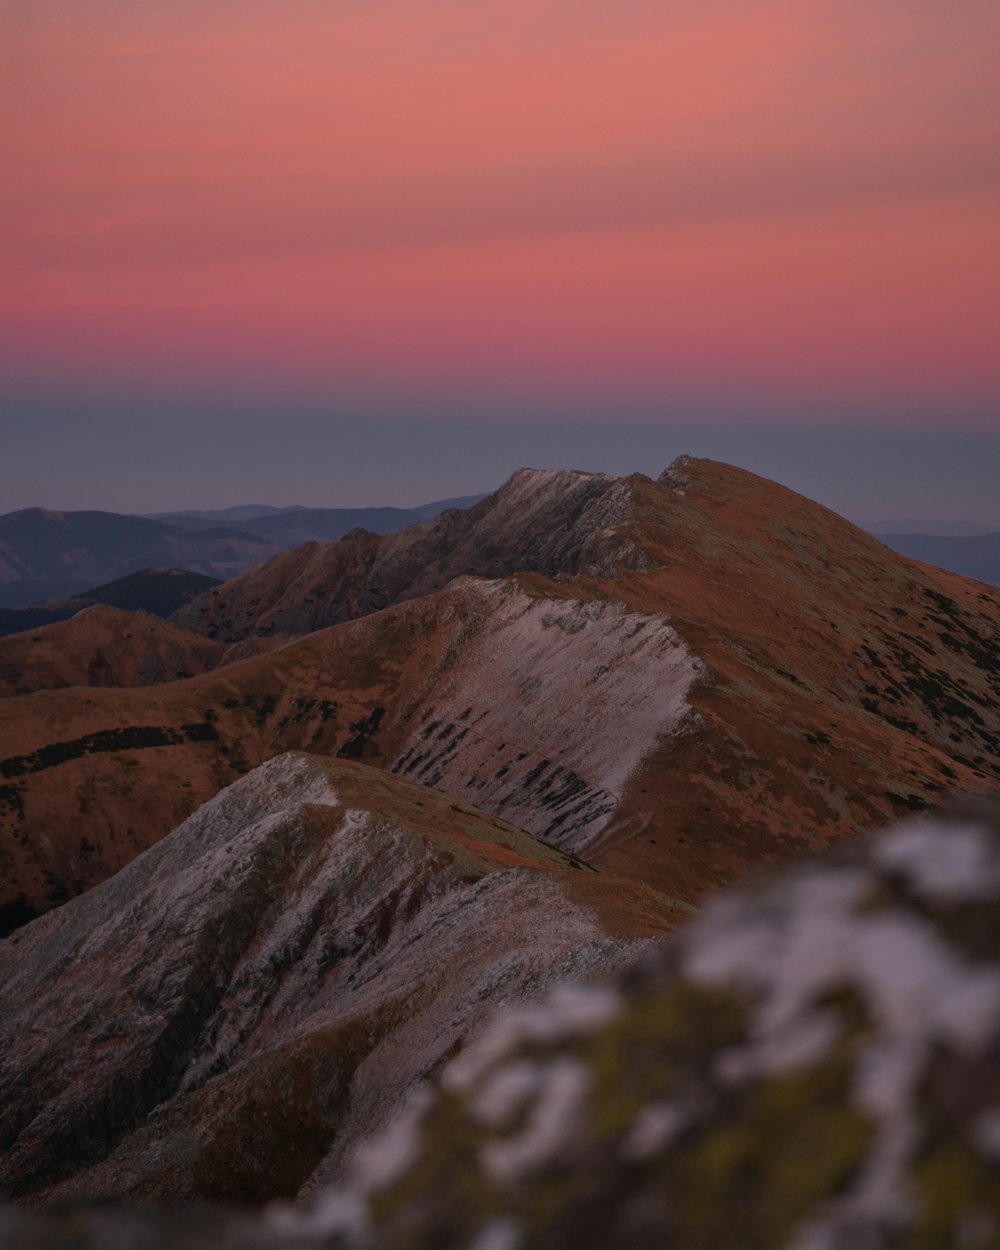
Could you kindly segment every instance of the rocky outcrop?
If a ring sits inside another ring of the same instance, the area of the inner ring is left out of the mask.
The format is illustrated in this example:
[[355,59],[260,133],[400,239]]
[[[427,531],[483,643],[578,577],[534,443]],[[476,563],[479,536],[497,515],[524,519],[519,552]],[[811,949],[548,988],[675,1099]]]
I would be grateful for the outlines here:
[[292,754],[275,758],[217,796],[176,831],[109,881],[0,943],[0,1193],[38,1205],[82,1198],[203,1199],[255,1203],[295,1193],[329,1175],[349,1144],[388,1119],[415,1084],[433,1072],[501,1005],[536,997],[555,981],[614,966],[644,937],[672,928],[684,910],[648,890],[605,877],[522,832],[443,795],[358,764]]
[[639,1245],[681,1250],[897,1250],[936,1250],[943,1246],[990,1250],[1000,1241],[1000,843],[995,815],[911,822],[850,856],[806,861],[714,900],[680,936],[605,982],[558,987],[548,999],[507,1012],[413,1098],[391,1129],[357,1150],[338,1184],[314,1193],[305,1207],[272,1209],[256,1219],[210,1211],[140,1212],[110,1208],[46,1217],[0,1212],[0,1229],[10,1250],[113,1250],[138,1244],[149,1250],[243,1246],[258,1250],[632,1250]]

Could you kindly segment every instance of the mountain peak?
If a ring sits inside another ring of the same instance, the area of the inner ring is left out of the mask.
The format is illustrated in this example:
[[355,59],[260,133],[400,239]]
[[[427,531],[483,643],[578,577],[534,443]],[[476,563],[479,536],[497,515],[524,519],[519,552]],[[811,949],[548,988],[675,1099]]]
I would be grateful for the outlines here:
[[439,591],[458,575],[497,578],[528,571],[552,580],[580,575],[613,576],[617,567],[646,568],[646,558],[632,540],[620,533],[631,513],[635,483],[632,479],[576,470],[521,468],[495,492],[467,511],[447,511],[429,520],[381,537],[356,529],[344,538],[287,552],[197,599],[176,614],[177,622],[215,638],[233,642],[252,634],[294,636],[375,611],[393,603]]
[[523,468],[518,470],[492,495],[488,497],[479,505],[497,511],[527,507],[533,509],[549,509],[579,499],[592,499],[618,489],[625,479],[604,473],[555,468]]

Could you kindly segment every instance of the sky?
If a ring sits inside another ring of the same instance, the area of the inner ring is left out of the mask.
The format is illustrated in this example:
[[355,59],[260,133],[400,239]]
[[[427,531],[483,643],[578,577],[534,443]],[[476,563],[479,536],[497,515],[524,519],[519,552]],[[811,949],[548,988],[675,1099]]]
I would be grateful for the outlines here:
[[492,488],[521,463],[656,472],[678,452],[714,455],[765,473],[861,519],[902,515],[1000,522],[1000,233],[1000,95],[994,86],[1000,7],[992,0],[437,0],[0,0],[0,215],[0,512],[31,505],[146,510],[263,502],[316,504],[409,503]]

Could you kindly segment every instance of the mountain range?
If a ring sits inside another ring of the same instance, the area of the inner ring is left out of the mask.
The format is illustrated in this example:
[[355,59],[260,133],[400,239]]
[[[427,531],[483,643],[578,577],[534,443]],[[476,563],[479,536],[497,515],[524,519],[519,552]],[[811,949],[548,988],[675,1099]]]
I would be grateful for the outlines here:
[[965,575],[995,586],[1000,585],[1000,531],[977,534],[961,535],[941,535],[907,532],[881,533],[876,536],[888,546],[909,557]]
[[174,567],[220,580],[278,552],[278,547],[233,528],[215,527],[188,533],[158,521],[103,512],[52,512],[35,508],[0,516],[0,607],[12,608],[47,600],[71,597],[151,567]]
[[179,682],[139,688],[46,689],[0,702],[0,855],[5,903],[40,911],[97,883],[157,840],[230,781],[274,755],[291,749],[362,760],[446,791],[559,846],[690,904],[746,867],[802,845],[803,829],[818,844],[882,823],[893,814],[932,805],[950,791],[989,792],[1000,779],[998,595],[985,586],[914,564],[835,515],[776,485],[717,462],[681,459],[658,480],[558,471],[523,471],[482,502],[386,537],[362,534],[282,554],[189,602],[172,622],[214,644],[270,649]]
[[[82,598],[90,602],[108,602],[99,583],[121,580],[133,573],[164,565],[221,580],[247,569],[281,551],[342,537],[358,529],[382,536],[425,521],[454,508],[469,509],[484,496],[470,495],[408,508],[311,508],[299,506],[281,508],[260,504],[240,505],[224,509],[162,513],[133,517],[113,513],[59,512],[30,509],[0,517],[0,634],[71,615],[62,605]],[[876,522],[862,527],[899,552],[995,585],[1000,583],[1000,533],[969,523],[907,522]],[[30,618],[6,620],[7,608],[31,606]],[[141,602],[116,601],[113,606],[166,612]]]
[[167,566],[223,580],[285,549],[304,543],[339,537],[360,526],[381,534],[423,521],[450,507],[463,507],[480,497],[473,496],[463,499],[443,500],[414,509],[378,508],[344,509],[274,509],[258,504],[212,512],[131,516],[106,512],[56,512],[33,508],[0,516],[0,608],[13,608],[48,600],[86,595],[94,587],[152,567]]
[[189,511],[175,513],[151,514],[152,518],[182,529],[195,530],[204,528],[206,523],[236,528],[286,549],[305,543],[342,537],[353,529],[362,528],[377,534],[386,534],[413,524],[418,524],[452,508],[466,508],[481,500],[481,494],[431,502],[414,508],[382,507],[343,508],[320,508],[300,506],[278,508],[265,505],[241,505],[221,510]]
[[1000,531],[1000,526],[966,521],[943,521],[911,518],[857,523],[865,530],[877,536],[906,535],[919,535],[949,537],[979,536]]
[[215,585],[220,584],[220,579],[185,570],[153,567],[147,568],[64,599],[51,599],[16,608],[0,608],[0,636],[26,631],[67,619],[89,607],[104,605],[128,611],[143,611],[162,617],[169,617],[193,598]]
[[[186,600],[168,620],[104,605],[0,641],[0,920],[0,1194],[36,1209],[83,1202],[303,1202],[352,1176],[356,1151],[414,1095],[480,1045],[506,1056],[512,1035],[494,1015],[521,1006],[536,1023],[522,1041],[543,1049],[575,1035],[569,1021],[611,1026],[586,994],[565,997],[556,1017],[531,1005],[570,978],[615,977],[616,994],[645,993],[636,960],[676,958],[670,938],[714,892],[750,870],[846,843],[903,815],[1000,795],[1000,592],[905,557],[826,509],[774,483],[720,462],[682,456],[658,477],[521,469],[493,495],[383,536],[364,529],[282,553]],[[470,1244],[480,1221],[505,1209],[481,1174],[465,1107],[537,1106],[522,1124],[557,1127],[579,1084],[567,1054],[552,1092],[525,1054],[492,1094],[472,1076],[433,1112],[457,1154],[429,1155],[424,1170],[376,1207],[389,1245]],[[723,905],[721,950],[746,953],[736,1000],[746,1005],[777,951],[791,987],[800,927],[816,919],[815,948],[828,960],[851,949],[845,907],[863,927],[895,890],[918,917],[927,911],[896,865],[848,900],[849,870],[830,889],[806,884],[761,905],[763,931]],[[760,1029],[686,984],[604,1041],[601,1082],[664,1072],[641,1046],[647,1033],[700,1072],[690,1039],[716,1060]],[[786,1084],[727,1103],[711,1079],[693,1112],[721,1134],[720,1186],[733,1121],[790,1125],[796,1104]],[[819,1056],[823,1022],[790,1016],[781,1054]],[[996,883],[962,848],[936,859],[945,882]],[[842,1171],[821,1171],[822,1185],[844,1188],[862,1148],[851,1133]],[[435,1205],[443,1174],[467,1177],[458,1206]],[[544,1193],[511,1204],[518,1220],[545,1219]],[[920,939],[920,985],[948,959]],[[851,1002],[822,984],[816,994],[854,1028]],[[356,1213],[368,1198],[348,1189],[330,1201]],[[972,905],[956,941],[979,943]],[[571,1212],[578,1241],[588,1221],[584,1198]],[[840,1077],[823,1067],[834,1104],[842,1105]],[[271,1235],[257,1224],[234,1245]],[[621,1148],[612,1109],[606,1140]]]

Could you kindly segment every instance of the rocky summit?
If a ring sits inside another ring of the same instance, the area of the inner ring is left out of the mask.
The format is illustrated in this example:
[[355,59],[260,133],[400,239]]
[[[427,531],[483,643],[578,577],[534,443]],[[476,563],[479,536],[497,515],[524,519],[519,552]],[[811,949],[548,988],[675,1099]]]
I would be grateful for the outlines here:
[[243,773],[289,749],[360,761],[450,794],[610,873],[692,904],[753,865],[869,831],[906,812],[936,808],[952,796],[1000,792],[1000,596],[995,588],[909,560],[824,508],[772,482],[718,462],[681,457],[658,479],[527,469],[468,511],[452,510],[384,538],[362,532],[281,555],[192,601],[173,621],[227,651],[227,666],[151,688],[47,689],[0,701],[0,900],[15,921],[60,904],[117,871]]
[[[995,808],[958,818],[914,820],[850,853],[809,859],[717,898],[672,942],[648,949],[615,976],[558,988],[541,1001],[507,1010],[412,1097],[393,1126],[357,1147],[332,1186],[319,1186],[296,1205],[273,1206],[258,1217],[208,1209],[77,1208],[49,1214],[0,1210],[0,1233],[8,1250],[209,1250],[412,1250],[565,1250],[571,1248],[732,1250],[938,1250],[943,1246],[990,1250],[1000,1243],[1000,834]],[[289,1069],[280,1090],[305,1096],[290,1118],[261,1112],[274,1087],[274,1068],[255,1071],[256,1133],[273,1134],[275,1173],[299,1152],[306,1128],[327,1112],[308,1103],[335,1083],[296,1078],[302,1054],[287,1044],[270,1055]],[[70,940],[83,900],[31,927],[65,958],[95,958],[96,950]],[[77,1033],[77,1069],[100,1073],[99,1027],[96,1018]],[[295,759],[283,765],[322,803],[331,775]],[[172,1116],[150,1117],[142,1146],[152,1154],[150,1136],[169,1141]],[[248,1131],[229,1150],[235,1159],[258,1144]],[[187,1150],[206,1144],[198,1128],[182,1137]],[[31,1068],[45,1082],[56,1074],[39,1059]],[[126,912],[120,923],[135,932],[135,917]],[[207,1105],[214,1079],[200,1087]]]

